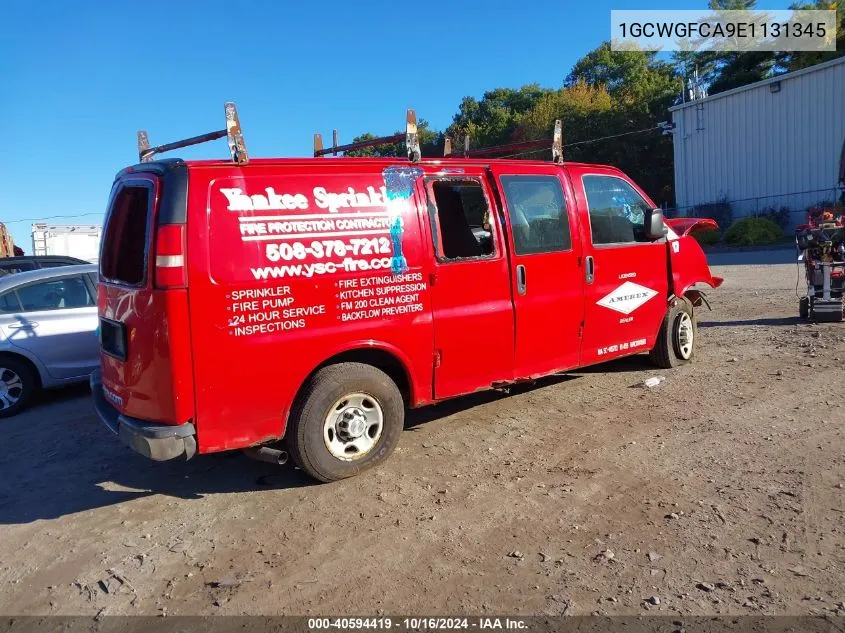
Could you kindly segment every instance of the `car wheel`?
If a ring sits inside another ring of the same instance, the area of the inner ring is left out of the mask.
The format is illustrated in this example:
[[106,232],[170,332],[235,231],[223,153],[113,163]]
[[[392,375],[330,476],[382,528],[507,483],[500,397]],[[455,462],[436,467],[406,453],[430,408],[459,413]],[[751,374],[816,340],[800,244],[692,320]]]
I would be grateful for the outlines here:
[[16,359],[8,358],[0,358],[0,417],[9,417],[15,415],[28,406],[39,387],[36,374],[28,365]]
[[694,359],[697,328],[692,305],[687,299],[681,298],[676,301],[674,305],[669,308],[661,326],[656,343],[650,354],[651,361],[660,368],[672,368],[690,362]]
[[286,437],[291,457],[302,470],[319,481],[329,482],[353,476],[386,460],[396,447],[404,426],[404,404],[400,391],[392,379],[380,369],[362,363],[340,363],[320,369],[308,382],[293,408]]

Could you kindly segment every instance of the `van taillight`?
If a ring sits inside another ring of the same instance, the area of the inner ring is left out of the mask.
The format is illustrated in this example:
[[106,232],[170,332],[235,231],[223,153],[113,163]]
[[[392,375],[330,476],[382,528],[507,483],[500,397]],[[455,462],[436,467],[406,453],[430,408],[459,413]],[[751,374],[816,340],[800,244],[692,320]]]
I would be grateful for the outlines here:
[[156,238],[155,267],[155,283],[157,288],[164,289],[187,287],[187,261],[185,249],[185,224],[166,224],[158,226]]

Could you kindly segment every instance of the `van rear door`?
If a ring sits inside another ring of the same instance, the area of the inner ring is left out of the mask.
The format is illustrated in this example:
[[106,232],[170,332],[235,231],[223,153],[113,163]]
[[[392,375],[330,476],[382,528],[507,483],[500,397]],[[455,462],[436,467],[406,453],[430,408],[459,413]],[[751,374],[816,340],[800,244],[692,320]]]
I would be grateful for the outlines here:
[[189,326],[185,244],[187,169],[182,161],[159,161],[123,171],[114,182],[104,228],[100,258],[98,305],[100,328],[102,382],[108,400],[125,415],[143,420],[180,425],[193,417],[193,391]]

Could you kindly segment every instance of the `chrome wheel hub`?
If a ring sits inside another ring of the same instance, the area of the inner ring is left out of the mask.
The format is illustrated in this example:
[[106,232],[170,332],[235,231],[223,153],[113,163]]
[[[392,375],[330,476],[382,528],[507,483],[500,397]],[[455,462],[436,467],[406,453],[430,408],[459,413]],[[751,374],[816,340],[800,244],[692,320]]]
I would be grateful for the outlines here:
[[383,411],[377,401],[371,395],[360,393],[353,393],[340,398],[329,411],[324,423],[324,441],[327,448],[334,457],[346,461],[354,461],[362,458],[374,448],[380,438],[384,425]]
[[687,360],[692,356],[694,339],[694,325],[689,314],[685,313],[681,313],[678,320],[676,339],[677,348],[679,355],[683,360]]

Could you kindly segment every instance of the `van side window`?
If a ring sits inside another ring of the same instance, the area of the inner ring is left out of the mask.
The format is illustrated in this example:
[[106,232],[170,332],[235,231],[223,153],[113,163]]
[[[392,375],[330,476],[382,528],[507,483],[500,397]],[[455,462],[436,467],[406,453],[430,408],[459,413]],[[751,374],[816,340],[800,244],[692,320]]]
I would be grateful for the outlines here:
[[560,182],[556,176],[520,176],[504,176],[500,178],[507,203],[516,254],[522,255],[565,251],[571,249],[570,227],[566,204]]
[[431,179],[429,183],[428,191],[429,201],[429,212],[438,260],[443,261],[492,257],[495,253],[492,223],[489,205],[481,183],[471,179]]
[[619,177],[603,175],[584,175],[583,183],[589,210],[592,239],[592,244],[612,244],[649,242],[645,230],[645,216],[650,206],[631,185]]
[[100,270],[105,279],[130,285],[140,285],[144,282],[146,274],[147,223],[151,207],[151,189],[144,186],[126,186],[120,190],[108,214],[106,227],[102,240],[103,245],[100,260]]

